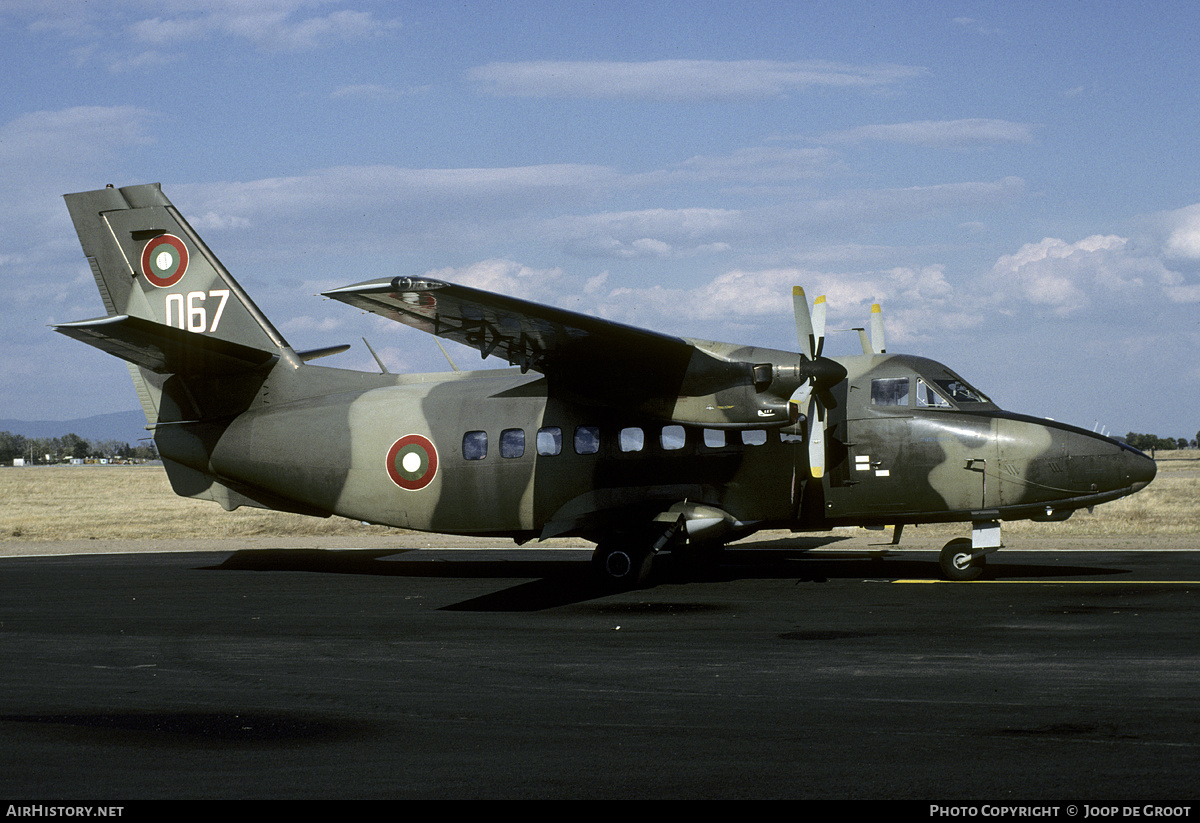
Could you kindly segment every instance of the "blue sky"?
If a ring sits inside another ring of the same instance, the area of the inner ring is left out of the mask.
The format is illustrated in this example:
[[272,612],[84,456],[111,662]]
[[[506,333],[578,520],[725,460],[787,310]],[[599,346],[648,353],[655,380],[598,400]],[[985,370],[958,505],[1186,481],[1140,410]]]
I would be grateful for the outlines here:
[[[863,326],[874,301],[882,302],[890,348],[944,361],[1006,408],[1111,431],[1194,437],[1200,426],[1200,26],[1189,3],[1003,3],[372,2],[368,0],[5,0],[0,6],[4,94],[0,99],[0,184],[8,203],[0,223],[0,418],[65,419],[138,407],[123,363],[51,332],[45,325],[104,313],[59,195],[103,186],[158,182],[297,349],[350,342],[353,350],[322,363],[374,370],[364,335],[394,370],[443,371],[446,363],[429,337],[316,296],[322,290],[381,276],[433,275],[681,335],[795,349],[790,286],[828,295],[831,327]],[[855,334],[831,331],[826,353],[857,353]],[[477,353],[450,348],[460,367],[481,366]]]

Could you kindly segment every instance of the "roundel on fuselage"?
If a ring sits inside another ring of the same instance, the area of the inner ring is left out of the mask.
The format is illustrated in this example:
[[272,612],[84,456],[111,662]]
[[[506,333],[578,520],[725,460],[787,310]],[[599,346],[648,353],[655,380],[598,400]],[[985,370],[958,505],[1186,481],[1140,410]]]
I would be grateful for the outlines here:
[[429,439],[419,434],[409,434],[395,441],[387,452],[386,469],[389,477],[398,486],[407,490],[419,490],[430,484],[436,475],[438,467],[438,459],[437,450]]

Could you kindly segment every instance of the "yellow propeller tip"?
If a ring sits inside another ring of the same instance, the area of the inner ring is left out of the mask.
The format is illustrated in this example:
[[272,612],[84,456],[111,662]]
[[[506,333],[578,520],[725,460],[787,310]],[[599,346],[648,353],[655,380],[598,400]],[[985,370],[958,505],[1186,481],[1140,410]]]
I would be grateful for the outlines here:
[[793,286],[793,296],[804,296],[804,291],[802,287],[798,286]]
[[821,295],[816,298],[815,297],[814,304],[825,303],[826,299],[825,295]]

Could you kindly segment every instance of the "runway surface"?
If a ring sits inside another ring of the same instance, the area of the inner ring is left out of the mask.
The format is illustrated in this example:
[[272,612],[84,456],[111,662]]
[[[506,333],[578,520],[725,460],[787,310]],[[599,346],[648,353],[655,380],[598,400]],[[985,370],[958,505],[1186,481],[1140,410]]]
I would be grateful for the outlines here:
[[937,583],[936,553],[921,552],[894,558],[761,548],[734,552],[718,568],[688,569],[663,560],[649,589],[609,595],[592,586],[584,551],[288,550],[0,558],[0,795],[7,800],[129,800],[152,798],[890,798],[935,802],[1187,803],[1196,798],[1200,760],[1200,560],[1194,552],[1002,552],[989,559],[987,580],[965,584]]

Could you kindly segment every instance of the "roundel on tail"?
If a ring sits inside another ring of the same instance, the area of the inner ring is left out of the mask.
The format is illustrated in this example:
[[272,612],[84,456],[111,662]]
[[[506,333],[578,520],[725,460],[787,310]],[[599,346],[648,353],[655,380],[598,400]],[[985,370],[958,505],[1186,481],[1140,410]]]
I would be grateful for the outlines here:
[[181,239],[173,235],[163,234],[150,240],[144,248],[141,257],[142,272],[151,284],[159,288],[168,288],[179,282],[186,272],[189,258],[187,248]]
[[418,434],[409,434],[395,441],[387,452],[386,469],[391,480],[400,487],[407,490],[419,490],[430,484],[436,475],[438,466],[438,457],[436,449],[430,439]]

